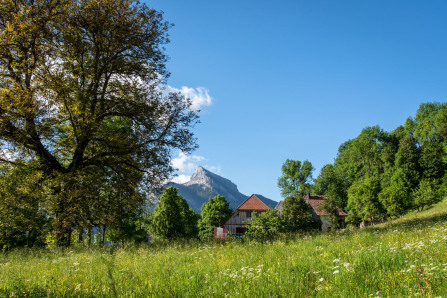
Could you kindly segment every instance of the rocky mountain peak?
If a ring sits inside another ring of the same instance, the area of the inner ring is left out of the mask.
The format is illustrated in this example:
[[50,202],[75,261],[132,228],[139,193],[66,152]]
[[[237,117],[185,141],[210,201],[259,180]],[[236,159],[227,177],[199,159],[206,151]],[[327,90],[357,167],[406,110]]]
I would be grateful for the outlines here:
[[207,181],[210,180],[209,175],[210,172],[204,169],[203,167],[199,166],[198,166],[196,170],[192,176],[191,177],[189,182],[186,183],[189,184],[208,184]]
[[200,185],[215,189],[216,188],[224,188],[233,190],[237,191],[237,185],[232,182],[228,179],[222,177],[211,172],[200,166],[198,166],[195,172],[191,177],[190,181],[184,184],[188,186],[193,185]]
[[[179,189],[179,194],[183,196],[188,203],[196,212],[200,212],[200,209],[203,203],[207,202],[209,198],[218,195],[224,196],[229,203],[231,208],[234,209],[242,203],[247,197],[247,196],[239,192],[237,186],[232,182],[230,180],[213,173],[203,167],[199,166],[188,182],[181,184],[171,182],[169,185],[171,185]],[[257,196],[273,209],[277,202],[275,202],[259,195]]]

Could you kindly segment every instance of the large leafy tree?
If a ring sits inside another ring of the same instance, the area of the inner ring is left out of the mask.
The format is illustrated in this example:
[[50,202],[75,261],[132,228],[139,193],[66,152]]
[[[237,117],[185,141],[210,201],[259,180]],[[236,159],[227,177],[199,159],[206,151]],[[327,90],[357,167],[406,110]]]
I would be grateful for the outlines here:
[[434,181],[427,179],[422,179],[419,184],[418,188],[413,191],[413,202],[414,206],[418,211],[422,211],[423,209],[441,201],[443,197],[439,189],[439,187]]
[[[163,45],[168,42],[167,33],[170,24],[164,21],[161,13],[132,0],[0,0],[0,131],[1,161],[31,167],[37,162],[33,169],[41,173],[49,190],[49,211],[55,214],[54,228],[57,245],[70,245],[70,232],[77,222],[89,221],[89,214],[102,212],[100,207],[90,211],[90,206],[103,206],[107,191],[102,191],[101,185],[90,185],[101,182],[107,184],[110,191],[116,188],[110,177],[116,175],[121,177],[120,184],[126,184],[126,177],[132,177],[130,184],[143,193],[160,188],[172,170],[169,162],[173,147],[188,152],[196,147],[191,128],[196,122],[196,112],[190,109],[190,101],[177,94],[164,94],[159,87],[168,75],[165,66],[166,57],[163,52]],[[139,196],[122,196],[121,199],[131,200]]]
[[278,180],[278,185],[281,190],[281,195],[284,197],[292,196],[303,195],[310,190],[311,186],[312,174],[314,168],[311,163],[307,159],[303,162],[297,160],[293,160],[287,159],[282,166],[282,176]]
[[156,236],[167,239],[173,239],[187,237],[192,237],[196,236],[198,231],[197,226],[198,217],[188,205],[186,201],[182,196],[178,194],[178,189],[173,187],[168,187],[159,198],[159,201],[150,220],[150,231]]
[[377,176],[383,172],[383,162],[380,157],[383,149],[388,140],[388,134],[382,130],[379,126],[365,127],[357,138],[346,142],[340,146],[338,154],[335,161],[335,165],[351,183],[357,180],[370,177]]
[[389,215],[397,217],[405,213],[412,208],[412,204],[413,204],[411,195],[412,183],[409,179],[404,169],[398,168],[394,173],[390,180],[390,184],[382,189],[378,196],[380,201],[386,210]]
[[384,211],[383,206],[379,200],[378,196],[381,190],[380,184],[380,180],[376,177],[373,177],[362,180],[356,181],[348,190],[348,219],[354,222],[361,220],[368,219],[374,222],[376,217],[382,215]]
[[343,175],[340,170],[331,164],[326,164],[321,170],[319,176],[315,179],[313,188],[313,192],[322,195],[326,195],[331,205],[344,209],[347,204],[347,190],[349,187],[349,181]]
[[409,187],[412,188],[417,186],[420,176],[421,169],[419,163],[420,155],[420,151],[417,147],[415,139],[411,136],[404,136],[400,141],[398,150],[395,156],[395,170],[401,170],[403,174],[410,184]]
[[303,198],[304,197],[298,196],[290,196],[284,200],[282,214],[281,214],[284,225],[285,230],[291,232],[300,231],[319,228],[321,224],[313,218],[310,208]]
[[231,215],[232,211],[229,206],[229,204],[223,196],[217,195],[219,196],[211,197],[209,198],[208,202],[204,203],[201,208],[201,218],[199,221],[199,235],[201,239],[205,239],[213,237],[214,228],[220,225]]
[[414,137],[418,140],[419,144],[423,146],[424,144],[435,141],[447,141],[447,103],[429,102],[420,104],[414,119],[409,118],[406,123],[406,127],[414,133]]

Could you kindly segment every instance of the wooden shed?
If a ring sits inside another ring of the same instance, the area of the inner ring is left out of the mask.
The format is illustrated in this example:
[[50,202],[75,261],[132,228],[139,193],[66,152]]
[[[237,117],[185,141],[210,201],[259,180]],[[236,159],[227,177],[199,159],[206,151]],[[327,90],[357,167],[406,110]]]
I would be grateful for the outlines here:
[[224,226],[231,234],[238,235],[243,235],[246,231],[253,213],[257,213],[264,212],[270,208],[263,202],[254,194],[253,194],[245,200],[242,204],[238,206],[228,219],[225,221]]

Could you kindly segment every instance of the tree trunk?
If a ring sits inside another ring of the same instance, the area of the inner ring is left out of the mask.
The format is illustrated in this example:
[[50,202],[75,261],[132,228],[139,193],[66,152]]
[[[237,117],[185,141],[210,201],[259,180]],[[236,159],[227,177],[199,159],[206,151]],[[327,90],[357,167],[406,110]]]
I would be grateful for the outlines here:
[[59,247],[68,247],[71,245],[71,241],[72,227],[69,221],[69,214],[66,213],[67,207],[63,198],[60,198],[57,204],[56,214],[56,218],[53,226],[54,230],[54,234],[56,245]]
[[106,225],[103,225],[102,234],[101,245],[104,246],[105,244],[105,239],[106,229],[107,229]]
[[56,218],[56,220],[54,224],[54,233],[56,245],[59,247],[69,247],[71,244],[71,238],[72,230],[70,226],[65,223],[62,219],[58,218]]
[[90,248],[92,241],[92,229],[90,226],[87,231],[87,242],[88,242],[87,244]]
[[83,241],[84,236],[83,238],[84,229],[79,229],[78,242],[78,243],[82,243]]

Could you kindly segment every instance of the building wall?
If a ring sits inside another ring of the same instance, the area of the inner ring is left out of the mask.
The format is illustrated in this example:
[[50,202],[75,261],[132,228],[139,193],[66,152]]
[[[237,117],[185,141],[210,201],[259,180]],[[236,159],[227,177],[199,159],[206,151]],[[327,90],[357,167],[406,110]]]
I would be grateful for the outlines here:
[[321,229],[325,232],[329,230],[334,228],[334,225],[332,223],[331,216],[327,216],[323,215],[319,217],[322,223]]
[[224,224],[231,234],[235,234],[237,233],[236,228],[241,228],[246,227],[249,225],[250,219],[247,214],[250,213],[253,215],[254,212],[246,211],[236,211]]
[[[327,231],[331,229],[335,229],[336,225],[332,222],[332,220],[331,216],[327,215],[325,216],[320,216],[320,220],[322,221],[322,231]],[[345,221],[344,217],[340,216],[341,217],[338,217],[339,222],[337,223],[339,224],[338,228],[344,229],[345,227]]]

